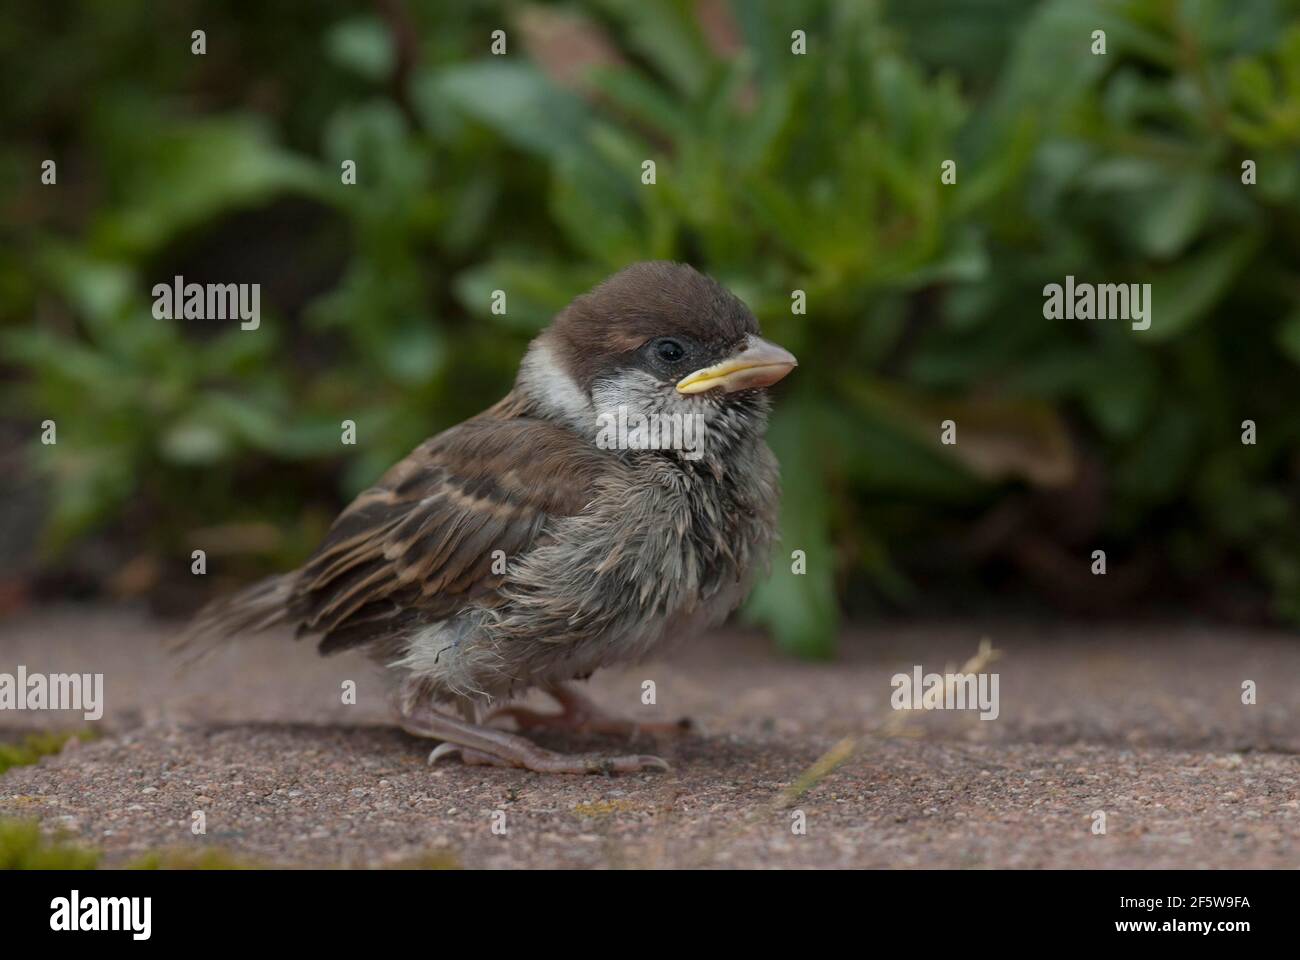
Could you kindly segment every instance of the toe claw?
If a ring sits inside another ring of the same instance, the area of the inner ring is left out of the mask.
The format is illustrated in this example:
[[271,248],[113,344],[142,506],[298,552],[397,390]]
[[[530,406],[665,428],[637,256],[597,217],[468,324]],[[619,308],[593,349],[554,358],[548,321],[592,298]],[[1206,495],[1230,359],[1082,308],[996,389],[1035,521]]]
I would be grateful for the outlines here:
[[462,748],[458,745],[450,742],[443,742],[431,751],[427,760],[427,765],[432,766],[441,758],[461,752]]
[[649,755],[630,755],[611,757],[597,757],[588,763],[588,771],[608,774],[617,773],[633,773],[654,770],[665,772],[671,771],[670,765],[660,757]]

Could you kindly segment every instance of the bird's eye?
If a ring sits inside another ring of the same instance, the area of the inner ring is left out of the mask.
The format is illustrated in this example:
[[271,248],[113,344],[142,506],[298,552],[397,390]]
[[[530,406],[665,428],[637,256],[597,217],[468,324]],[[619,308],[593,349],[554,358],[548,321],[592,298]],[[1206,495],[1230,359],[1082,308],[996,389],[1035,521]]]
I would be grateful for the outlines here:
[[676,340],[664,338],[656,342],[654,349],[658,359],[668,363],[674,363],[680,360],[685,354],[685,348]]

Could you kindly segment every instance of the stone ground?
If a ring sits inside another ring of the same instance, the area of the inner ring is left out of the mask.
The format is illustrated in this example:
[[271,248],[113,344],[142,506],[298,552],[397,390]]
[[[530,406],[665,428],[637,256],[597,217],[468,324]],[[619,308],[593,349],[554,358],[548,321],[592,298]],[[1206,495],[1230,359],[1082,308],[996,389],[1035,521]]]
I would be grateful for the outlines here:
[[[0,671],[103,672],[107,704],[97,739],[0,776],[0,817],[31,817],[103,852],[110,867],[152,852],[212,845],[253,864],[301,866],[630,867],[1300,867],[1300,638],[1286,634],[1172,623],[1107,626],[1021,623],[887,623],[847,633],[837,662],[817,664],[783,659],[761,636],[733,629],[704,639],[665,662],[597,674],[589,691],[612,710],[649,719],[692,715],[701,729],[677,739],[638,743],[636,752],[659,752],[674,770],[615,777],[548,777],[516,770],[424,763],[430,745],[389,726],[382,685],[366,660],[320,657],[279,634],[236,643],[190,670],[178,671],[160,648],[177,627],[123,609],[36,610],[0,625]],[[891,710],[890,677],[919,663],[928,671],[954,669],[974,654],[983,635],[999,650],[1000,716]],[[79,724],[76,715],[0,712],[0,737]],[[577,750],[593,740],[546,737],[548,746]],[[640,705],[641,683],[656,682],[658,705]],[[1242,681],[1258,684],[1258,704],[1241,704]],[[341,703],[341,684],[357,681],[357,704]],[[206,814],[206,837],[189,831],[195,809]],[[1090,831],[1097,810],[1107,813],[1105,836]],[[795,810],[806,817],[806,835],[791,832]],[[595,745],[623,753],[628,745],[602,737]]]

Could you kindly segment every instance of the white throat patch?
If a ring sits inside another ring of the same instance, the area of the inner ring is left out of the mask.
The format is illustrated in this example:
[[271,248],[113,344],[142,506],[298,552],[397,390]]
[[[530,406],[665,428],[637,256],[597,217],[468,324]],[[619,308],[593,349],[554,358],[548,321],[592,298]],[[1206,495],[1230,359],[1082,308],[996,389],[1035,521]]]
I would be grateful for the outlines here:
[[595,424],[595,414],[591,402],[557,360],[552,351],[541,337],[533,341],[521,363],[517,381],[518,386],[549,416],[565,422],[583,435],[593,434]]

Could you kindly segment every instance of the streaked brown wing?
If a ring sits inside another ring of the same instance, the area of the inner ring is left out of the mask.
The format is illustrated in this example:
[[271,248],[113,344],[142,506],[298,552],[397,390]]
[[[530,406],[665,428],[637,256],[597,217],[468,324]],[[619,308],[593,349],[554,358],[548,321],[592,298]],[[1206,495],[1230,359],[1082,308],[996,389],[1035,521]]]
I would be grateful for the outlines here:
[[434,619],[454,613],[472,597],[487,602],[504,577],[492,572],[494,551],[501,550],[510,563],[532,546],[548,517],[576,515],[590,501],[598,474],[610,464],[609,456],[566,429],[533,418],[499,419],[488,414],[461,424],[424,443],[360,496],[338,517],[321,546],[301,570],[290,605],[299,633],[325,634],[319,649],[327,653],[374,639],[401,618]]

